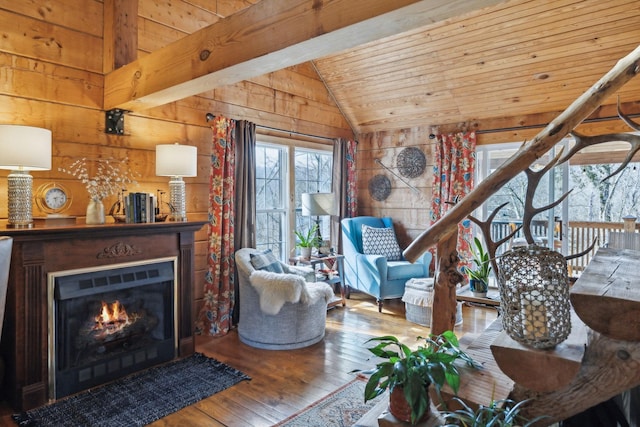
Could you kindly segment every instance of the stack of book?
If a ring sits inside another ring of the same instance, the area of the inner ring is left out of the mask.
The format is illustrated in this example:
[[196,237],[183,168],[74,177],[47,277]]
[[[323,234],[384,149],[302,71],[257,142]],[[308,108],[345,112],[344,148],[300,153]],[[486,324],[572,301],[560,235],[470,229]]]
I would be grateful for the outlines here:
[[134,192],[136,193],[129,193],[125,199],[125,205],[126,223],[146,223],[155,222],[155,215],[157,207],[157,202],[156,197],[150,193]]

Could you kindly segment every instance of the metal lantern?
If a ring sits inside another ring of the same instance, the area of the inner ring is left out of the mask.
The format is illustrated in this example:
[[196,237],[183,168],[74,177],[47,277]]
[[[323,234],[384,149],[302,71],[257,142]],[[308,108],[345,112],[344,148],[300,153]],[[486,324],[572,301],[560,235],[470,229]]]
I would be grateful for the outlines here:
[[569,295],[569,284],[566,260],[561,254],[544,247],[532,245],[515,248],[503,254],[498,263],[498,274],[502,316],[504,329],[512,339],[522,344],[539,349],[552,348],[567,338],[571,330],[571,317]]

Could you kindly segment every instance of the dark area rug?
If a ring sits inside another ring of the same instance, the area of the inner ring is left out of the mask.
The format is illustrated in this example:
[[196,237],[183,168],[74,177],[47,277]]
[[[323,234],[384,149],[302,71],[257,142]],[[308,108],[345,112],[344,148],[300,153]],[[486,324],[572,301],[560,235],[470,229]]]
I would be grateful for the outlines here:
[[326,396],[310,405],[306,408],[275,425],[277,427],[349,427],[354,424],[371,409],[377,404],[380,399],[387,398],[386,395],[379,396],[372,400],[364,403],[364,391],[366,379],[358,377]]
[[108,384],[85,391],[45,406],[11,416],[21,426],[76,426],[97,427],[101,426],[118,427],[143,426],[168,415],[234,385],[243,380],[250,380],[248,376],[239,371],[212,358],[197,353],[186,358],[148,369]]

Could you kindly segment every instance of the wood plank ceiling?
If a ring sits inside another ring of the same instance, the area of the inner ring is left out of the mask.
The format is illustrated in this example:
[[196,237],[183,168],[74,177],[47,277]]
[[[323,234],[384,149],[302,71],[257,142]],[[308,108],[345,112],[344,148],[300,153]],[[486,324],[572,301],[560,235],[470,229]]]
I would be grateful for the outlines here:
[[[482,122],[497,118],[516,117],[561,111],[598,80],[621,58],[633,50],[640,42],[640,3],[636,0],[553,0],[515,0],[415,31],[390,37],[335,55],[313,61],[317,70],[355,131],[361,133],[418,126]],[[640,79],[634,79],[618,92],[622,103],[640,101]],[[617,97],[611,97],[604,104],[615,104]]]

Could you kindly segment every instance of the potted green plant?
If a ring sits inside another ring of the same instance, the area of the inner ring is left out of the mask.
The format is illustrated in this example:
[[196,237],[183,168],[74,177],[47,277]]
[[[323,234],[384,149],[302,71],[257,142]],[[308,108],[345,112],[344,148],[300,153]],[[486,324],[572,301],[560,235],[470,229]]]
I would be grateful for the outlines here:
[[394,336],[385,336],[372,338],[367,341],[379,343],[368,350],[375,355],[386,360],[377,364],[374,369],[362,372],[370,375],[365,388],[365,402],[371,400],[388,389],[390,393],[390,411],[397,419],[415,424],[428,416],[430,404],[428,388],[432,383],[438,395],[446,382],[457,395],[460,383],[460,374],[454,362],[459,359],[474,367],[478,366],[471,357],[461,350],[456,335],[451,331],[447,331],[440,335],[432,335],[414,350],[402,343]]
[[493,401],[487,406],[480,404],[476,410],[471,409],[467,404],[460,399],[455,398],[462,408],[455,411],[441,413],[446,423],[443,427],[449,427],[466,426],[464,427],[481,426],[510,427],[528,427],[547,417],[540,416],[530,420],[520,414],[521,407],[528,401],[516,402],[510,399]]
[[320,243],[318,239],[317,230],[318,226],[315,224],[311,227],[310,227],[306,233],[296,230],[294,232],[297,238],[296,247],[301,249],[301,257],[308,259],[310,258],[312,248],[317,247]]
[[470,280],[470,289],[475,297],[486,297],[488,289],[489,277],[492,269],[489,255],[478,238],[474,236],[474,247],[472,248],[473,260],[476,269],[471,269],[467,268],[467,273]]

